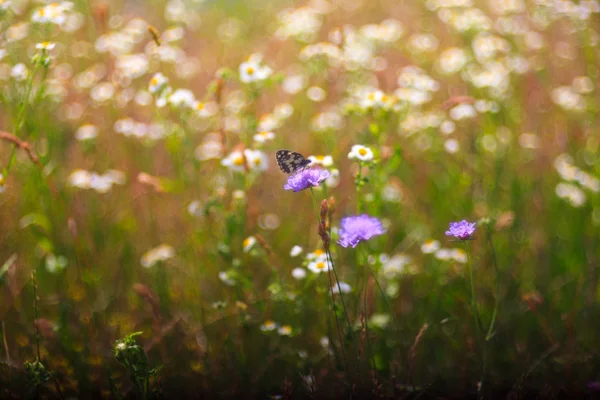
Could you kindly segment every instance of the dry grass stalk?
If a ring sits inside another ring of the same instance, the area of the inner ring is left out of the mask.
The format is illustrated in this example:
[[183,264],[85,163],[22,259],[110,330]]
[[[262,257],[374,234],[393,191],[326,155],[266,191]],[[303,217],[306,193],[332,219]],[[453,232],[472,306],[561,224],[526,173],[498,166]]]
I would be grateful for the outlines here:
[[41,168],[43,167],[33,149],[32,145],[27,142],[21,140],[14,135],[4,131],[0,131],[0,139],[10,142],[14,145],[25,151],[32,162],[36,165]]

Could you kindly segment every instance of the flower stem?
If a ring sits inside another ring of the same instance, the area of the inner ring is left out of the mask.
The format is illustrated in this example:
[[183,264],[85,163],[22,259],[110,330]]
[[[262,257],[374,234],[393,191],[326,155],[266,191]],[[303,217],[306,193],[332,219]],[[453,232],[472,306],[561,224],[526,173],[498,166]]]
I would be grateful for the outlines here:
[[[26,91],[18,112],[14,134],[19,137],[20,132],[25,120],[25,113],[33,87],[33,84],[40,64],[36,63],[30,78],[27,83]],[[10,170],[16,154],[16,146],[13,146],[10,154],[8,163],[4,170],[4,176],[6,177]]]
[[356,344],[352,325],[350,321],[348,312],[346,307],[341,288],[340,281],[338,277],[337,272],[335,268],[331,254],[331,252],[328,248],[326,251],[327,258],[327,262],[331,263],[332,270],[334,273],[339,294],[342,305],[350,333],[351,339],[355,352],[357,360],[359,360],[358,351]]
[[486,344],[484,337],[484,331],[481,322],[476,302],[474,282],[473,268],[467,244],[467,242],[462,240],[467,256],[467,264],[469,269],[469,273],[471,297],[471,307],[474,321],[476,336],[476,340],[481,351],[482,371],[478,393],[478,399],[482,398],[486,368],[487,355]]
[[497,262],[496,254],[492,239],[492,235],[491,228],[486,224],[486,232],[488,241],[491,249],[492,255],[493,263],[495,270],[496,275],[495,280],[495,302],[491,320],[485,339],[486,341],[490,340],[493,334],[496,320],[499,308],[500,297],[499,296],[499,278],[500,274]]
[[[343,296],[336,269],[332,258],[330,249],[326,248],[327,263],[330,263],[334,274],[344,312],[349,329],[353,346],[358,360],[358,353],[355,342],[352,327],[347,310]],[[313,202],[313,205],[317,219],[317,221],[320,225],[320,219],[319,210],[317,206],[316,200],[313,189],[311,186],[310,191]],[[339,328],[339,323],[337,319],[337,313],[335,313],[335,302],[333,298],[333,289],[331,289],[332,300],[334,305],[334,311],[337,323]],[[340,337],[342,352],[343,350],[344,343]],[[345,360],[345,353],[344,358]]]
[[376,369],[370,338],[368,324],[368,316],[367,301],[368,283],[369,279],[368,270],[371,270],[368,266],[368,254],[363,250],[363,259],[365,275],[365,285],[363,295],[363,304],[364,316],[365,330],[367,342],[367,352],[368,350],[367,358],[369,358],[372,364],[373,372],[375,374]]

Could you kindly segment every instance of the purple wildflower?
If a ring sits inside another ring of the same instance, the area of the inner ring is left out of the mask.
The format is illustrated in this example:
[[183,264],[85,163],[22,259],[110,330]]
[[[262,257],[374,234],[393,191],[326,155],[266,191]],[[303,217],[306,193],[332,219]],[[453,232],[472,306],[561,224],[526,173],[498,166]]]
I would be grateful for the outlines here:
[[341,228],[339,232],[339,238],[338,243],[344,247],[355,247],[359,242],[368,240],[372,237],[384,234],[385,231],[380,220],[364,213],[363,215],[346,217],[341,220]]
[[454,222],[450,223],[449,230],[445,232],[446,235],[455,237],[455,238],[463,241],[469,239],[475,231],[475,227],[476,223],[470,223],[465,220],[458,222]]
[[311,187],[315,187],[320,185],[323,181],[330,177],[330,171],[320,168],[306,168],[298,171],[289,176],[287,183],[283,186],[285,190],[293,190],[294,192],[298,192]]

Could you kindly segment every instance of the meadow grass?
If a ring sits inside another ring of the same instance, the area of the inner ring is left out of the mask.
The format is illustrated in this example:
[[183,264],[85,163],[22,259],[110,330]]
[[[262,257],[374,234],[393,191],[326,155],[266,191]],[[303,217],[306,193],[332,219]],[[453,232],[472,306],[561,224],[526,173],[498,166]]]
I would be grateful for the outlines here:
[[[0,252],[0,398],[464,398],[594,396],[600,388],[598,318],[600,241],[599,82],[600,4],[595,0],[406,0],[402,1],[314,0],[306,2],[255,0],[42,1],[0,0],[0,214],[2,229]],[[282,162],[311,160],[289,176],[278,168],[275,153],[288,148]]]

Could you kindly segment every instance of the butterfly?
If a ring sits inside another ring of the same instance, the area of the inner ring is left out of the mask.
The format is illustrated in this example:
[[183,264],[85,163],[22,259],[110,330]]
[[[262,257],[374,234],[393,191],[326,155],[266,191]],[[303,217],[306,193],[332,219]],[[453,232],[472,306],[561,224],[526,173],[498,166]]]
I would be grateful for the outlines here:
[[276,150],[276,160],[279,167],[284,173],[289,174],[293,173],[302,169],[309,165],[312,162],[299,153],[288,150]]

